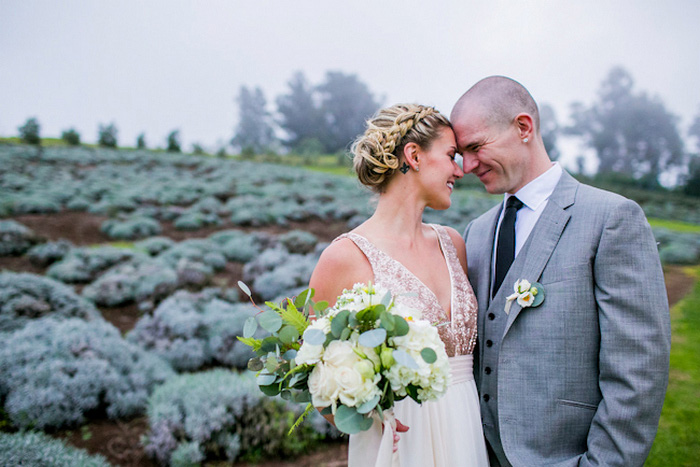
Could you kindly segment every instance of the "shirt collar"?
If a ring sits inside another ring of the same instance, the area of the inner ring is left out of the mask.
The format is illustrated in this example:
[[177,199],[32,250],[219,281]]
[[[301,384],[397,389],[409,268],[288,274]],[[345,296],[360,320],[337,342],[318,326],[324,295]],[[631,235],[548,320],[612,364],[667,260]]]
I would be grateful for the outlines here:
[[[551,195],[556,187],[561,177],[563,170],[558,162],[553,162],[551,168],[530,182],[514,194],[525,206],[534,211],[538,209]],[[504,204],[509,197],[513,195],[506,193],[504,199]]]

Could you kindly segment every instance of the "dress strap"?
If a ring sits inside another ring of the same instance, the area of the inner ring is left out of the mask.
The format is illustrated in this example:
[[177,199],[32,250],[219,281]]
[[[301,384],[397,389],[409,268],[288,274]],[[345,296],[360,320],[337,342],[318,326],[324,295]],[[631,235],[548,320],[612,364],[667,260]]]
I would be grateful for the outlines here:
[[361,235],[351,232],[342,234],[332,241],[334,242],[344,238],[347,238],[354,242],[356,246],[360,249],[369,261],[373,271],[376,276],[381,264],[379,259],[382,254],[382,252],[367,239]]

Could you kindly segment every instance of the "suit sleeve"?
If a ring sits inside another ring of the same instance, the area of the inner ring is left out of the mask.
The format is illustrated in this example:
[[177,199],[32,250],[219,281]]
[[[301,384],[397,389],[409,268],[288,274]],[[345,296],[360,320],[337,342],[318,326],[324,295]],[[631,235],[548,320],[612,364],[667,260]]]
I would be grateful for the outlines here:
[[592,422],[587,441],[588,450],[581,458],[580,465],[599,465],[642,466],[647,456],[655,436],[668,381],[670,345],[671,338],[669,310],[663,275],[655,240],[641,208],[629,199],[612,208],[603,228],[594,262],[595,296],[597,304],[600,330],[599,383],[602,399]]

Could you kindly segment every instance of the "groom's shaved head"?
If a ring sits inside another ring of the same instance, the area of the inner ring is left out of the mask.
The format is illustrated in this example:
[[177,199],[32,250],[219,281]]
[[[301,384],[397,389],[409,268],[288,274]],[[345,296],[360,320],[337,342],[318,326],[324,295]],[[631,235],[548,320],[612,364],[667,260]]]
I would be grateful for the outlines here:
[[521,113],[527,113],[532,117],[536,131],[539,132],[540,123],[537,105],[527,89],[515,80],[502,76],[492,76],[483,79],[471,87],[466,93],[462,95],[453,108],[451,115],[451,120],[456,123],[462,114],[472,111],[478,111],[482,112],[488,123],[494,126],[504,127],[512,123],[515,116]]

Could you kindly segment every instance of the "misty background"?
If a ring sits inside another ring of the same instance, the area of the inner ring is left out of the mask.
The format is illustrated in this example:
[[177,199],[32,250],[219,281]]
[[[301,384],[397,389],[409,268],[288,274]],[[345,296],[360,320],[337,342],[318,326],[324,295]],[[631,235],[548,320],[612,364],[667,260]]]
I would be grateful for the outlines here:
[[[190,151],[194,143],[212,152],[229,144],[241,122],[239,112],[241,87],[261,89],[272,121],[279,121],[276,99],[289,92],[289,81],[300,71],[311,86],[321,85],[329,71],[352,75],[365,85],[378,105],[412,101],[434,106],[448,115],[456,99],[480,78],[495,74],[510,76],[526,86],[540,105],[549,104],[560,127],[572,125],[572,103],[591,108],[611,70],[619,66],[631,77],[631,91],[662,103],[674,122],[687,151],[696,148],[687,132],[700,112],[700,28],[700,3],[688,0],[663,3],[648,1],[488,1],[319,1],[315,0],[246,2],[240,1],[100,1],[0,0],[0,136],[15,136],[25,120],[34,116],[41,125],[41,137],[58,137],[70,127],[79,132],[82,142],[96,143],[99,125],[115,124],[120,146],[135,146],[138,135],[144,134],[149,147],[166,147],[166,137],[178,129],[183,150]],[[562,164],[575,169],[578,157],[585,154],[586,170],[597,168],[595,152],[579,137],[560,135],[557,143]],[[285,132],[276,127],[275,133],[282,138]]]

